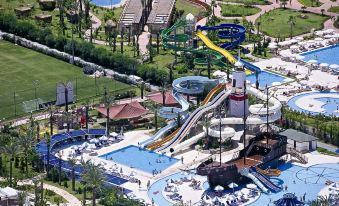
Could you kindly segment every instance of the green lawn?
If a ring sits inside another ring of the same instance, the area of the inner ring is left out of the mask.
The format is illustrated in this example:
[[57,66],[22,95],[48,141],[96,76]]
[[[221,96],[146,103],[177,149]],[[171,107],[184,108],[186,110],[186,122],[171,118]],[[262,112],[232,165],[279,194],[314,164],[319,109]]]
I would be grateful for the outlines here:
[[259,20],[261,22],[261,26],[260,30],[269,36],[274,37],[290,37],[290,25],[288,22],[290,16],[295,16],[296,22],[292,30],[292,36],[296,36],[302,34],[310,32],[312,28],[317,29],[323,29],[323,24],[329,17],[316,14],[310,13],[305,14],[294,10],[286,9],[276,9],[266,13],[256,20],[256,25]]
[[256,7],[251,7],[240,5],[222,4],[220,4],[221,8],[221,12],[222,16],[227,17],[234,17],[249,16],[257,13],[260,12],[260,9]]
[[[61,81],[69,80],[73,82],[74,92],[78,100],[98,96],[102,93],[105,86],[111,91],[132,89],[136,88],[117,81],[113,81],[107,78],[99,78],[95,79],[86,76],[82,73],[82,69],[67,63],[31,50],[15,45],[5,41],[0,41],[0,80],[1,84],[0,91],[0,114],[1,118],[5,118],[14,116],[16,110],[17,115],[23,113],[23,101],[35,99],[35,93],[33,83],[36,79],[38,81],[37,96],[45,101],[51,101],[55,100],[56,84]],[[16,103],[16,107],[14,107],[14,99]]]
[[263,0],[223,0],[221,1],[228,2],[241,3],[245,3],[243,4],[248,3],[254,5],[261,5],[270,4],[269,1]]
[[184,14],[183,15],[184,17],[188,14],[190,13],[194,15],[194,16],[198,16],[201,12],[205,11],[204,8],[201,7],[197,5],[195,5],[185,0],[177,0],[175,6],[177,9],[178,10],[184,10]]
[[329,8],[328,11],[329,12],[337,13],[338,15],[339,11],[339,6],[336,6]]
[[307,7],[318,7],[322,5],[322,3],[318,0],[299,0],[297,1]]

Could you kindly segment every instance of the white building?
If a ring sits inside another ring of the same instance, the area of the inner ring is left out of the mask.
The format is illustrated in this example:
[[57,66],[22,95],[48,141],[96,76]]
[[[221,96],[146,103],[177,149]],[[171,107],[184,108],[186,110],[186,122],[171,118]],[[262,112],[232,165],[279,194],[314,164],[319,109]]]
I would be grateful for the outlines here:
[[315,150],[317,147],[317,138],[311,135],[292,129],[288,129],[278,134],[288,137],[287,138],[288,146],[293,148],[300,152],[307,152]]

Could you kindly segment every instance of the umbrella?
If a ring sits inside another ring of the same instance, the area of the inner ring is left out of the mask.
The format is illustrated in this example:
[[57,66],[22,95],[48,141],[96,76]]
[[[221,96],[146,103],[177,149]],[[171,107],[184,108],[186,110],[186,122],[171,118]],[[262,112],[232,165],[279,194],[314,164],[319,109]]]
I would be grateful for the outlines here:
[[305,45],[307,43],[304,41],[300,41],[302,42],[298,42],[298,45]]
[[171,192],[175,192],[174,193],[178,192],[178,188],[177,187],[173,187],[171,190]]
[[227,199],[227,200],[232,201],[236,200],[236,197],[233,195],[229,195]]
[[78,146],[74,145],[69,148],[73,150],[74,150],[78,149]]
[[92,143],[99,143],[99,140],[96,138],[94,138],[89,141]]
[[308,40],[307,43],[312,44],[316,42],[313,40]]
[[301,36],[297,37],[295,39],[300,41],[305,39]]
[[297,45],[293,45],[289,48],[292,49],[298,49],[298,46]]
[[232,182],[232,183],[229,184],[228,187],[233,189],[233,194],[234,192],[234,188],[238,187],[238,185],[237,184]]
[[335,64],[331,64],[329,67],[329,68],[334,69],[335,69],[339,68],[339,65]]
[[115,136],[119,135],[115,132],[111,132],[110,135],[111,136],[115,137]]
[[98,148],[93,144],[89,144],[87,148],[86,149],[88,150],[92,150]]
[[219,198],[216,196],[211,200],[214,202],[220,202]]
[[251,184],[247,184],[246,187],[250,189],[256,189],[257,187],[257,185],[250,183]]
[[274,201],[274,205],[277,206],[287,206],[285,205],[291,206],[304,205],[304,203],[298,200],[296,196],[294,194],[290,193],[287,193],[282,196],[284,197],[276,201]]
[[225,188],[219,185],[218,185],[213,189],[216,191],[223,191],[224,189]]
[[241,188],[241,192],[245,195],[248,195],[250,192],[251,191],[247,188],[243,188],[242,190]]
[[312,59],[307,62],[308,63],[315,64],[319,61]]
[[301,60],[305,59],[305,56],[299,55],[295,57],[297,58],[295,59]]
[[85,148],[85,147],[89,146],[89,143],[85,142],[79,147],[81,147]]
[[206,194],[208,193],[203,193],[201,197],[202,200],[205,201],[209,200],[211,198]]
[[102,141],[107,141],[108,139],[108,137],[104,136],[103,136],[98,139]]
[[328,67],[330,65],[327,63],[322,63],[318,66],[323,67]]
[[323,38],[318,37],[318,38],[313,39],[316,41],[323,41]]

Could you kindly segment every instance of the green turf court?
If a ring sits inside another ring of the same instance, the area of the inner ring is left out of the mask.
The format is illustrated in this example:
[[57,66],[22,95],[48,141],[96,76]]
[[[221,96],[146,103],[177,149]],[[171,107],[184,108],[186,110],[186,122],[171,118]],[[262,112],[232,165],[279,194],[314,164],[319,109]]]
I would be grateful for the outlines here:
[[1,84],[0,91],[0,119],[12,117],[16,114],[20,115],[30,107],[28,103],[32,100],[37,99],[44,102],[53,101],[56,99],[56,85],[61,82],[72,81],[77,101],[92,97],[99,96],[103,93],[103,88],[106,87],[110,92],[127,90],[136,88],[124,83],[105,78],[92,78],[83,74],[82,69],[57,59],[5,41],[0,40],[0,80]]

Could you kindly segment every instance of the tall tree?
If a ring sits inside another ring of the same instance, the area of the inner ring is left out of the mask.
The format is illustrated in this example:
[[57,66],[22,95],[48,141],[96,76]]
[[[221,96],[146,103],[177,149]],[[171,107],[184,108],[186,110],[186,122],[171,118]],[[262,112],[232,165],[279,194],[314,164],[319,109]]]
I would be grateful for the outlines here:
[[95,206],[96,206],[96,200],[97,192],[102,186],[105,180],[105,177],[103,172],[103,168],[100,167],[95,165],[90,161],[88,161],[87,160],[86,165],[84,168],[84,172],[82,176],[83,181],[86,183],[86,186],[92,189],[92,205]]
[[106,88],[104,90],[104,95],[102,101],[102,102],[105,106],[106,110],[106,136],[109,137],[110,131],[110,116],[109,118],[110,113],[110,109],[111,105],[115,103],[115,97],[113,95],[109,95]]
[[51,138],[49,134],[47,133],[46,132],[44,136],[46,143],[47,147],[47,151],[46,164],[46,169],[47,177],[49,178],[50,158],[50,148]]
[[290,26],[290,38],[294,37],[293,36],[293,28],[296,24],[296,20],[295,16],[289,16],[288,22]]
[[27,176],[28,174],[28,155],[30,151],[31,151],[34,146],[34,141],[35,137],[34,132],[34,127],[29,127],[28,129],[27,127],[25,134],[23,135],[19,138],[19,142],[21,146],[23,149],[24,156],[25,162],[25,170]]
[[70,164],[71,168],[71,173],[72,187],[72,191],[75,191],[75,168],[77,161],[77,159],[73,157],[68,159],[68,163]]
[[66,27],[65,29],[64,13],[64,0],[58,0],[59,16],[59,25],[62,30],[63,35],[65,35],[65,31]]
[[21,147],[17,139],[17,137],[9,136],[6,144],[1,144],[0,147],[0,151],[8,156],[10,161],[9,182],[9,186],[12,187],[13,175],[13,162],[16,156],[21,153]]

